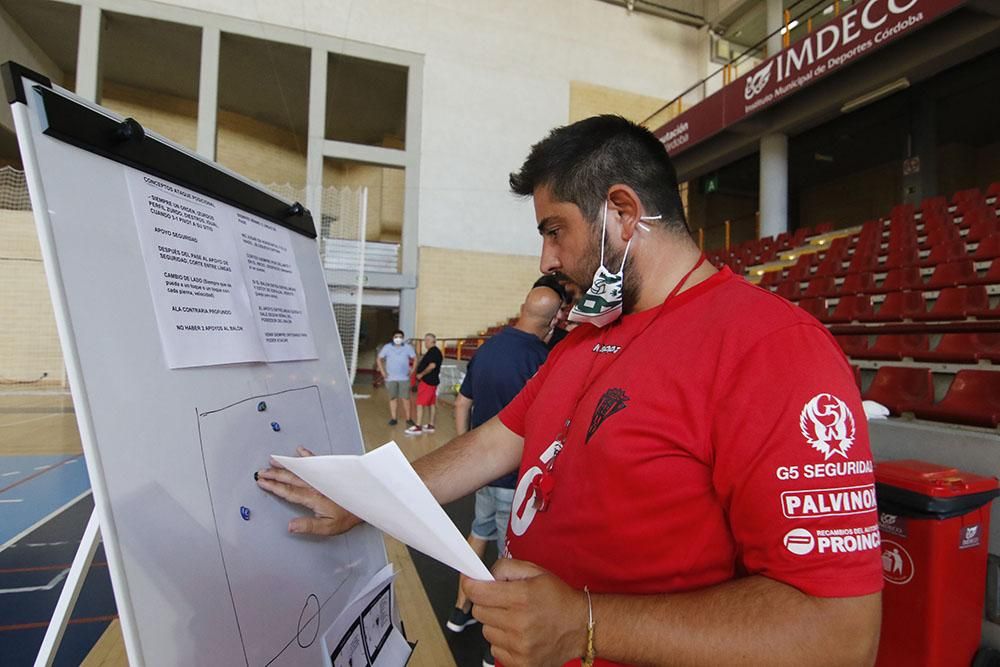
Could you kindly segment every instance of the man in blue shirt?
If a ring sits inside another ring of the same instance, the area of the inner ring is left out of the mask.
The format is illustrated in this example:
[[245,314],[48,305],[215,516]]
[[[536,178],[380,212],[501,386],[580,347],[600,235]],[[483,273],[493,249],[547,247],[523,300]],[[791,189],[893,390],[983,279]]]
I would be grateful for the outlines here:
[[389,425],[394,426],[398,423],[397,416],[397,402],[401,403],[407,426],[413,426],[414,422],[410,419],[409,403],[410,393],[409,372],[416,355],[414,348],[406,341],[404,332],[400,330],[395,330],[392,342],[383,346],[377,357],[377,367],[385,382],[390,399],[389,403],[390,415]]
[[[478,350],[468,365],[465,377],[455,403],[456,432],[461,435],[471,428],[475,428],[488,421],[503,409],[519,392],[545,361],[548,351],[544,341],[551,332],[562,303],[561,295],[552,286],[538,286],[531,289],[522,305],[516,322],[488,339]],[[496,540],[499,554],[503,554],[517,474],[513,471],[477,491],[475,501],[475,517],[468,540],[480,558],[484,557],[488,541]],[[457,632],[476,622],[471,616],[469,604],[460,587],[455,609],[447,623],[448,629]]]

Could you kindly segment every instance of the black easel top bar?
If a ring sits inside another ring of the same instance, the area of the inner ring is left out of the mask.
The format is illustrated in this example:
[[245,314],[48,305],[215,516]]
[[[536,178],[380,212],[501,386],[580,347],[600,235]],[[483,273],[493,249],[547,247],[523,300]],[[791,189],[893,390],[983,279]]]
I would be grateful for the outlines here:
[[268,220],[310,238],[317,238],[311,213],[299,203],[291,205],[192,155],[146,136],[140,124],[132,119],[119,122],[56,92],[47,78],[14,62],[8,62],[0,66],[9,103],[27,103],[27,91],[22,84],[24,80],[36,81],[34,88],[42,97],[48,124],[44,134],[189,189]]

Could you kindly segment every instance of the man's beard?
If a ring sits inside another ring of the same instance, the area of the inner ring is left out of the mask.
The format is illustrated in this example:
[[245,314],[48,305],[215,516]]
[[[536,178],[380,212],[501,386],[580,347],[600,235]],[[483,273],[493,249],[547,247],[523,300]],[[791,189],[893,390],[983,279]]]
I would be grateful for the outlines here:
[[[595,229],[583,260],[577,265],[581,267],[579,274],[565,273],[569,278],[580,287],[582,293],[586,293],[592,285],[594,277],[601,264],[601,257],[600,246],[601,240],[599,230]],[[623,312],[627,314],[632,311],[638,299],[638,287],[640,279],[635,266],[630,264],[623,273],[622,290]],[[618,250],[613,249],[609,243],[605,242],[604,257],[605,261],[604,265],[610,272],[620,268],[625,254],[624,249]]]

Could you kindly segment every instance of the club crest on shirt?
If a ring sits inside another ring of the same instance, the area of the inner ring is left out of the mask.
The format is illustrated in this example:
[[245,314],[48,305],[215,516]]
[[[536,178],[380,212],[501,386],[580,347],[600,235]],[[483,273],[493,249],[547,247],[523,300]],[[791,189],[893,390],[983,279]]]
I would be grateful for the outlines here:
[[607,390],[599,400],[594,412],[586,435],[585,442],[588,442],[601,425],[611,416],[627,407],[626,403],[631,399],[626,394],[624,389],[618,388],[613,388]]
[[843,401],[829,393],[822,393],[815,396],[806,403],[800,415],[799,422],[801,433],[812,447],[824,455],[824,460],[828,460],[836,453],[846,458],[855,438],[855,420],[851,411]]

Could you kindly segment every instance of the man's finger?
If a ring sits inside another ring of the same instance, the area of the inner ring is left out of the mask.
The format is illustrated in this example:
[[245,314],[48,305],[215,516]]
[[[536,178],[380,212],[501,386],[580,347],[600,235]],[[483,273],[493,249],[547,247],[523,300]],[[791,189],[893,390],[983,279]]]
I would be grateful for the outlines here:
[[312,488],[299,477],[286,469],[272,468],[257,471],[256,476],[258,479],[262,478],[294,486],[305,488]]
[[509,608],[515,605],[523,605],[526,601],[523,582],[516,581],[512,582],[490,582],[469,580],[465,584],[463,589],[470,600],[475,604],[490,607]]
[[480,621],[484,628],[484,634],[486,627],[490,627],[496,630],[509,631],[511,614],[506,609],[497,607],[487,607],[480,604],[474,604],[472,608],[472,613],[473,617]]
[[297,454],[301,457],[311,457],[316,455],[312,451],[304,447],[299,446],[296,449]]
[[300,487],[273,481],[262,477],[260,477],[257,482],[259,487],[287,501],[313,509],[317,498],[316,494],[310,490]]
[[342,530],[335,520],[327,518],[311,517],[298,517],[289,521],[289,532],[297,534],[307,534],[323,536],[331,536],[339,534]]
[[502,558],[497,560],[492,570],[494,577],[499,581],[513,581],[527,579],[548,573],[546,570],[530,562],[506,558]]

